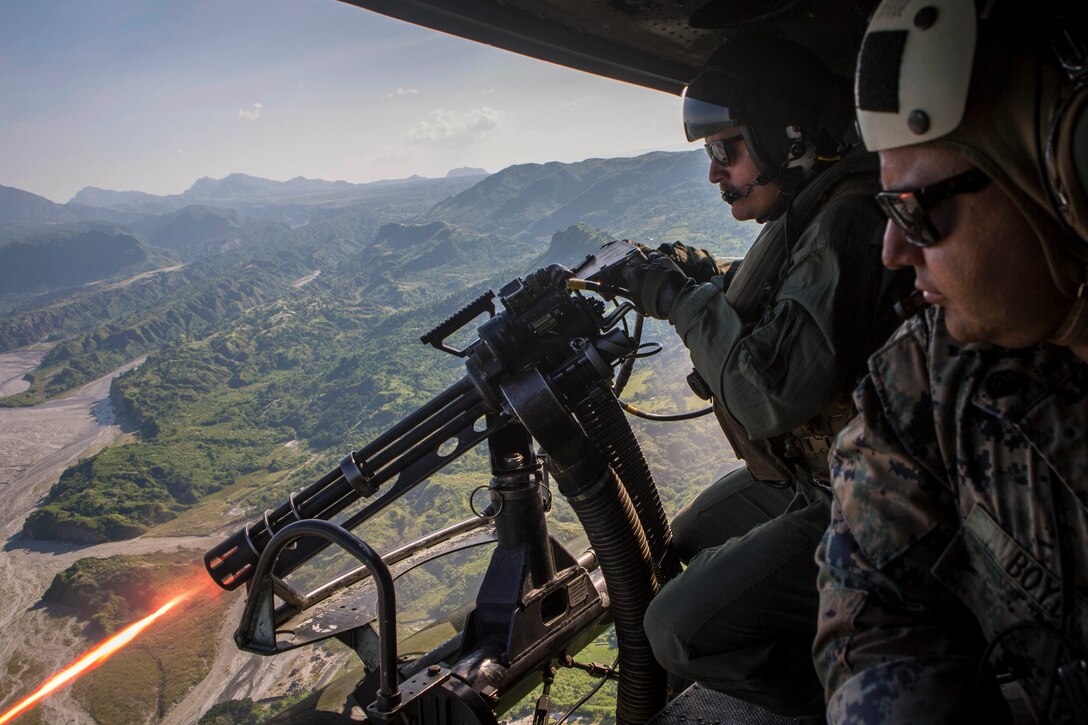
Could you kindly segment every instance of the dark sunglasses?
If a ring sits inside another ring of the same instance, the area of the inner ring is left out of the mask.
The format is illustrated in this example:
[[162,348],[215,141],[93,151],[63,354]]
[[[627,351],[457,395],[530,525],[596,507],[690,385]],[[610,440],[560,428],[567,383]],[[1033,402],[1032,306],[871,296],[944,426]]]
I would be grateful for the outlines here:
[[930,218],[929,211],[940,202],[959,194],[977,192],[986,188],[993,180],[977,167],[949,178],[921,188],[911,189],[885,190],[876,194],[876,201],[886,215],[904,234],[908,242],[914,246],[925,247],[936,243],[942,236]]
[[732,160],[729,151],[731,146],[738,141],[743,139],[743,134],[737,134],[737,135],[724,139],[717,140],[704,144],[704,148],[712,161],[716,161],[724,167],[728,167]]

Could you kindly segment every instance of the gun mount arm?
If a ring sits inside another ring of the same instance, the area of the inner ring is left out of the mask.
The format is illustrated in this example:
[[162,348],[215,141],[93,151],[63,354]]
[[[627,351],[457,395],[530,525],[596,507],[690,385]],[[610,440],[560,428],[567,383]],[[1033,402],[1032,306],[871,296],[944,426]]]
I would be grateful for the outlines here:
[[[477,389],[466,376],[362,449],[348,454],[338,467],[302,491],[292,494],[286,503],[262,516],[261,520],[249,524],[205,554],[206,569],[218,585],[230,591],[251,578],[258,558],[275,533],[294,522],[307,519],[329,520],[360,499],[375,494],[381,485],[396,476],[396,484],[387,492],[343,524],[350,530],[507,424],[511,419],[500,412],[478,431],[477,424],[489,410]],[[311,538],[300,541],[295,549],[284,552],[277,562],[275,575],[284,577],[325,547],[327,542]],[[446,441],[457,441],[452,451],[439,450]]]

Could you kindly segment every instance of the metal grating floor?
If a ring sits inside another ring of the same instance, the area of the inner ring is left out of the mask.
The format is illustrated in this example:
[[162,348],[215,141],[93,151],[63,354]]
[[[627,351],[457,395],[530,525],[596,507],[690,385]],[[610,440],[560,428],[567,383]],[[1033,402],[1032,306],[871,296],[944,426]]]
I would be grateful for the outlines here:
[[795,725],[799,723],[812,723],[813,719],[800,719],[775,714],[760,707],[704,687],[694,684],[674,699],[647,724],[650,725]]

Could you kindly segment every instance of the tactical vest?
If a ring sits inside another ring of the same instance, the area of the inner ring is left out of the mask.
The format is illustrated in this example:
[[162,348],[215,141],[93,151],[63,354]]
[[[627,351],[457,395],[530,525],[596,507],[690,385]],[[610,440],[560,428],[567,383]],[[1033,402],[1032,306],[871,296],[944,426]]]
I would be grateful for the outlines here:
[[[855,414],[853,403],[848,395],[840,393],[829,407],[802,425],[783,434],[766,439],[752,440],[745,429],[718,399],[711,397],[714,413],[727,439],[738,458],[744,460],[753,478],[766,481],[807,480],[815,479],[823,483],[829,483],[828,452],[837,434]],[[696,390],[697,382],[691,387]]]
[[[768,439],[752,440],[745,429],[721,400],[713,399],[714,411],[727,439],[738,457],[744,460],[753,477],[758,480],[779,481],[788,480],[829,483],[828,452],[837,434],[856,413],[848,391],[840,391],[830,406],[799,427]],[[726,291],[726,298],[744,320],[758,320],[773,304],[790,262],[790,248],[785,237],[786,219],[781,217],[769,223],[746,257]],[[794,200],[789,212],[789,227],[804,230],[823,208],[840,199],[856,195],[872,195],[878,188],[874,175],[875,165],[872,155],[854,153],[825,171],[808,184]],[[695,372],[689,379],[697,395],[710,400],[709,389]]]

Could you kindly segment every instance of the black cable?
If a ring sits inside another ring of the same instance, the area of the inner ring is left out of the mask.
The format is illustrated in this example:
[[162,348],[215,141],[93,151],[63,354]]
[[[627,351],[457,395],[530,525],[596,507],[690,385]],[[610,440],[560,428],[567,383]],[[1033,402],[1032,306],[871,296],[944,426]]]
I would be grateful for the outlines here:
[[976,674],[976,688],[981,691],[984,673],[997,646],[1005,639],[1016,632],[1031,629],[1041,630],[1059,643],[1047,684],[1043,716],[1047,717],[1052,711],[1059,678],[1060,665],[1067,651],[1076,654],[1083,652],[1083,648],[1074,641],[1070,634],[1073,611],[1075,604],[1075,576],[1073,556],[1068,539],[1064,534],[1065,526],[1064,508],[1061,501],[1060,480],[1055,476],[1050,479],[1051,505],[1050,516],[1058,559],[1061,609],[1060,614],[1060,629],[1046,622],[1026,620],[1013,624],[997,633],[988,643],[981,656]]
[[[630,336],[635,344],[635,354],[625,356],[619,370],[613,388],[617,397],[619,396],[629,380],[638,351],[641,347],[641,340],[645,318],[641,313],[637,312],[633,332]],[[626,317],[624,317],[624,323],[626,327]]]
[[1030,620],[1025,620],[1009,626],[997,633],[989,642],[980,657],[976,675],[976,691],[981,693],[985,669],[989,665],[995,649],[1003,640],[1019,631],[1034,629],[1040,630],[1054,638],[1059,644],[1056,661],[1051,673],[1045,703],[1046,713],[1048,716],[1052,708],[1052,700],[1055,692],[1058,672],[1058,664],[1067,647],[1073,652],[1078,649],[1075,643],[1057,628],[1048,623]]
[[655,341],[645,343],[641,343],[638,347],[635,352],[630,353],[627,357],[633,360],[648,358],[658,354],[663,350],[662,344]]
[[643,411],[629,404],[622,400],[619,400],[621,407],[628,413],[637,417],[656,422],[672,422],[688,420],[704,416],[713,412],[713,406],[708,406],[704,408],[684,413],[670,414],[656,414]]
[[979,660],[979,664],[976,674],[976,681],[977,689],[981,689],[981,684],[985,669],[993,655],[994,650],[1003,640],[1019,631],[1034,629],[1040,630],[1050,635],[1064,647],[1076,648],[1075,644],[1058,629],[1049,623],[1031,620],[1025,620],[1008,626],[997,633],[988,643]]
[[976,674],[976,688],[981,691],[983,674],[998,644],[1015,632],[1030,629],[1038,629],[1049,635],[1059,643],[1047,686],[1044,715],[1048,716],[1053,708],[1053,700],[1057,687],[1060,664],[1067,650],[1074,653],[1082,649],[1072,639],[1069,634],[1074,604],[1074,576],[1072,554],[1069,550],[1067,537],[1063,536],[1064,526],[1058,478],[1054,477],[1051,481],[1051,523],[1057,543],[1061,605],[1060,629],[1046,622],[1026,620],[1016,623],[1000,631],[989,641],[981,656]]
[[[634,332],[632,337],[636,345],[635,351],[624,357],[613,385],[613,390],[623,409],[630,414],[644,419],[659,422],[671,422],[682,421],[704,416],[714,411],[712,406],[690,412],[675,414],[656,414],[643,411],[619,399],[619,397],[630,378],[635,360],[650,357],[659,353],[663,349],[660,343],[641,343],[644,320],[644,315],[637,313]],[[567,281],[568,289],[582,289],[615,296],[631,296],[629,291],[590,280],[572,278]],[[644,347],[650,349],[646,352],[642,352]]]
[[[1073,554],[1069,549],[1068,537],[1064,535],[1066,528],[1064,509],[1059,500],[1061,492],[1059,479],[1055,475],[1051,480],[1052,525],[1057,542],[1057,549],[1059,561],[1059,571],[1061,606],[1060,630],[1063,640],[1071,643],[1071,626],[1073,611],[1075,604],[1075,576]],[[1047,714],[1051,711],[1053,698],[1056,690],[1063,650],[1059,647],[1051,673],[1046,702]],[[1070,644],[1072,651],[1076,652],[1076,645]]]
[[560,718],[552,725],[562,725],[576,710],[587,702],[591,697],[595,695],[614,673],[618,660],[614,660],[608,670],[590,690],[581,698]]

